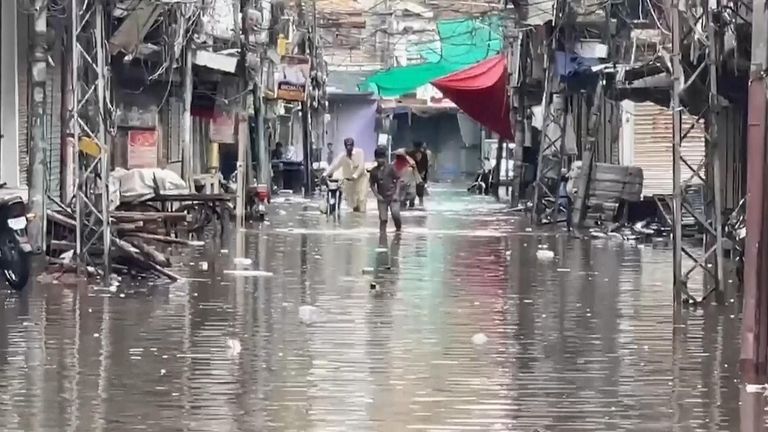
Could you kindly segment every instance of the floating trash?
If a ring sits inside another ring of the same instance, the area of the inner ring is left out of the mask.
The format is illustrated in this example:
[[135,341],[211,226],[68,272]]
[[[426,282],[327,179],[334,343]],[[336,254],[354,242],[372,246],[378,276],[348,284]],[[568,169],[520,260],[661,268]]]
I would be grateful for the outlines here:
[[767,393],[768,391],[768,384],[759,385],[751,384],[747,384],[745,387],[746,392],[749,393]]
[[247,266],[252,264],[252,259],[243,257],[238,257],[233,259],[233,261],[236,266]]
[[241,349],[241,345],[238,339],[230,338],[227,341],[227,352],[228,356],[232,357],[236,356],[240,353]]
[[554,259],[555,255],[553,251],[544,249],[539,249],[541,250],[537,250],[536,255],[538,259],[543,260],[550,260]]
[[487,343],[488,341],[488,337],[483,333],[478,333],[474,335],[473,335],[471,339],[472,343],[476,345],[483,345]]
[[229,274],[237,276],[266,277],[271,277],[275,275],[270,272],[263,271],[257,270],[228,270],[223,272],[226,274]]
[[202,262],[200,262],[199,265],[200,270],[204,271],[208,271],[209,265],[210,264],[206,261]]
[[322,312],[319,308],[309,305],[303,305],[299,307],[299,318],[302,323],[308,325],[318,322],[322,320]]

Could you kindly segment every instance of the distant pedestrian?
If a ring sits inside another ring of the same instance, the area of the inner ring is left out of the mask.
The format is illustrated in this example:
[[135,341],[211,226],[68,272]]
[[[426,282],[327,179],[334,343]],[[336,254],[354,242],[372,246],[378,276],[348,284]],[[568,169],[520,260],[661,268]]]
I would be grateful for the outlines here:
[[289,143],[285,154],[285,160],[295,161],[297,156],[296,155],[296,151],[295,146],[293,143]]
[[335,155],[333,147],[333,143],[329,142],[328,144],[327,142],[326,162],[329,166],[332,164],[335,158]]
[[400,192],[401,184],[399,175],[395,167],[388,162],[387,151],[387,147],[378,146],[374,154],[377,165],[370,172],[370,188],[377,200],[378,213],[380,224],[380,231],[385,231],[388,223],[388,213],[391,213],[395,228],[399,232],[402,227],[400,212]]
[[283,152],[283,145],[280,141],[276,142],[276,143],[271,155],[271,160],[283,160],[284,155]]
[[[427,154],[424,150],[424,143],[416,140],[413,144],[413,149],[408,154],[409,157],[415,161],[417,171],[419,175],[419,181],[416,185],[416,197],[418,198],[419,206],[423,208],[424,202],[425,187],[428,180],[429,162]],[[413,198],[409,203],[409,207],[413,209],[415,202]]]

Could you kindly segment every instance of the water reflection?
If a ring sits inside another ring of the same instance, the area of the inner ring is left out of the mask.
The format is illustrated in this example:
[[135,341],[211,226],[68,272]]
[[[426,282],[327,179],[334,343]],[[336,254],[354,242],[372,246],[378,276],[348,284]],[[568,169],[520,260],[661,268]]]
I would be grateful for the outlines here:
[[[575,241],[556,234],[524,232],[521,220],[499,215],[500,208],[457,193],[437,192],[429,212],[408,214],[404,234],[378,236],[374,217],[345,216],[341,229],[312,212],[290,204],[266,226],[249,231],[243,243],[183,251],[177,263],[211,262],[206,272],[197,265],[186,266],[191,282],[158,287],[141,284],[123,288],[124,297],[95,290],[58,285],[38,286],[22,297],[3,291],[0,336],[0,421],[8,431],[86,430],[287,431],[501,430],[620,431],[765,430],[764,397],[741,393],[738,381],[738,302],[691,311],[675,311],[671,306],[671,252],[610,241]],[[239,252],[254,259],[254,268],[274,273],[274,277],[244,277],[225,273]],[[305,303],[321,308],[327,319],[309,326],[299,323],[297,308]],[[555,252],[554,262],[537,261],[536,250],[541,245]],[[471,336],[482,331],[489,337],[486,345],[472,345]]]

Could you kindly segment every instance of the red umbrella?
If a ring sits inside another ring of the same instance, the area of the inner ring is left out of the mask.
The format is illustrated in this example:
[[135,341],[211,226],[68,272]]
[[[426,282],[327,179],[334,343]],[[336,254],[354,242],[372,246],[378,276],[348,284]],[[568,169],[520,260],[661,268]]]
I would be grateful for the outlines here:
[[506,61],[504,55],[497,55],[466,69],[454,73],[432,82],[432,84],[463,111],[480,124],[498,134],[503,139],[510,141],[514,139],[513,125],[510,116],[510,108],[506,90],[507,76],[508,75]]

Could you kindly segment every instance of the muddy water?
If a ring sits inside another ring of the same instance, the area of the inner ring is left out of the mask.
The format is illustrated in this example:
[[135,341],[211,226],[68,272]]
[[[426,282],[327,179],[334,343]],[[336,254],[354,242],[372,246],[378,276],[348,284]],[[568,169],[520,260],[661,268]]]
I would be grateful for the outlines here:
[[[243,232],[243,244],[208,242],[204,248],[176,251],[177,271],[191,278],[186,284],[158,285],[143,282],[121,285],[116,293],[65,283],[38,285],[21,297],[3,291],[0,333],[0,423],[6,431],[497,431],[622,431],[713,431],[764,430],[763,397],[741,395],[738,379],[738,302],[674,314],[671,304],[671,253],[662,247],[628,245],[607,240],[577,241],[550,233],[526,232],[524,222],[506,214],[494,203],[452,192],[435,192],[426,212],[408,212],[403,235],[378,236],[372,207],[368,216],[346,215],[339,226],[328,222],[306,203],[278,203],[269,225]],[[255,262],[247,269],[263,271],[245,276],[231,272],[238,245]],[[300,322],[299,306],[313,304],[319,317],[308,325]],[[535,252],[543,246],[555,253],[553,261],[538,260]]]

